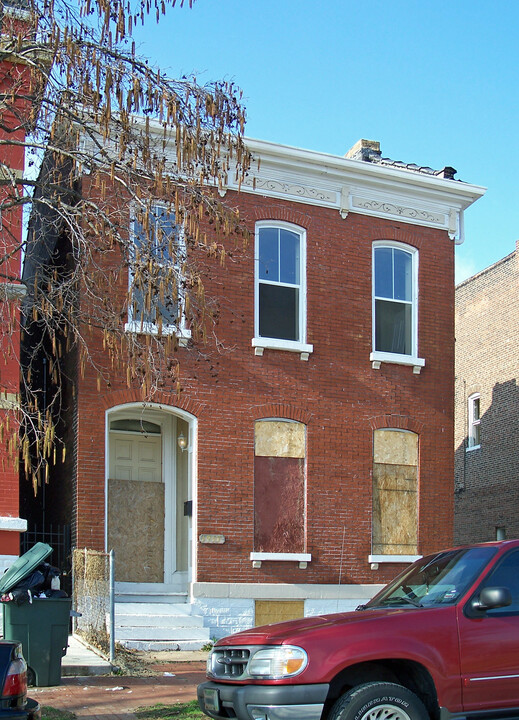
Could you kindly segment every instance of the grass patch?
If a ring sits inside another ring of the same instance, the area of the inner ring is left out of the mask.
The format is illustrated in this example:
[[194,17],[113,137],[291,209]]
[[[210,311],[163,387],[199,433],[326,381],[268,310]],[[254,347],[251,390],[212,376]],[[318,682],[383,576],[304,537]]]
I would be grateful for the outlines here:
[[42,720],[75,720],[76,716],[74,713],[64,710],[57,709],[50,706],[42,706],[41,708]]
[[186,703],[176,703],[171,705],[161,704],[139,708],[133,712],[140,720],[207,720],[207,716],[201,712],[197,701],[194,700]]

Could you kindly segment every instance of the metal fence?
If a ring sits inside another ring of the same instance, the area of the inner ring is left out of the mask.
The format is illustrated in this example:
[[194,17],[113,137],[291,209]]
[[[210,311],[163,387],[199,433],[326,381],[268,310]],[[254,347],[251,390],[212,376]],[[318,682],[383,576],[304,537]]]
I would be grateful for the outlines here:
[[111,663],[113,662],[115,653],[114,622],[114,589],[113,566],[113,551],[106,553],[84,548],[73,550],[72,574],[73,580],[73,607],[80,615],[74,618],[74,632],[81,636],[89,643],[109,655]]
[[51,565],[58,568],[61,573],[61,587],[70,595],[72,591],[71,578],[72,559],[71,552],[71,530],[70,525],[49,524],[46,528],[36,524],[28,527],[27,532],[21,533],[20,544],[20,554],[23,554],[33,547],[37,542],[45,542],[53,548],[53,552],[48,560]]

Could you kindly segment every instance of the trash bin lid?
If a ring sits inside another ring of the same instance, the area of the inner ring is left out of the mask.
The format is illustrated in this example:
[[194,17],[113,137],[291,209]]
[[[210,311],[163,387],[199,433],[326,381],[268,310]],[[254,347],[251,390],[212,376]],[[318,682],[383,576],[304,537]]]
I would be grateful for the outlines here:
[[0,594],[7,593],[39,566],[52,552],[53,548],[47,544],[38,541],[32,548],[17,559],[13,564],[0,578]]

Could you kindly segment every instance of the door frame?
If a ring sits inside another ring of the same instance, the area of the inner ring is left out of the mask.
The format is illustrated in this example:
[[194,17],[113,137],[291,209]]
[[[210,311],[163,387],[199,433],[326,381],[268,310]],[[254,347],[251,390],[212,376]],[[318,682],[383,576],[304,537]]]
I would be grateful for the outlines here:
[[[142,417],[160,425],[162,442],[162,479],[164,483],[165,517],[164,542],[164,574],[165,582],[154,584],[155,586],[174,589],[175,582],[181,581],[187,592],[188,584],[192,582],[195,559],[195,545],[192,538],[196,536],[196,491],[197,485],[195,476],[197,448],[197,419],[191,414],[176,407],[156,403],[130,402],[111,407],[105,411],[105,484],[104,511],[105,521],[104,526],[105,548],[108,552],[108,490],[110,451],[110,421],[116,416],[127,418]],[[177,417],[187,422],[189,430],[188,447],[183,451],[188,453],[187,473],[188,491],[193,503],[193,513],[189,524],[187,541],[188,549],[188,567],[187,574],[179,572],[175,579],[176,545],[176,463],[177,452],[181,452],[174,441],[176,437],[176,423]],[[142,583],[132,583],[136,590]]]

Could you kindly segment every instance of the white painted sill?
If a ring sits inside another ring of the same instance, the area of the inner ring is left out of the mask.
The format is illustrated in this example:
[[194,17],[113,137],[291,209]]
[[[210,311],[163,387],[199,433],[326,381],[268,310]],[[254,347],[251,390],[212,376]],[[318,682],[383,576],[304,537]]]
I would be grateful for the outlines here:
[[265,349],[281,350],[300,354],[300,359],[306,361],[308,360],[309,356],[313,351],[313,345],[299,342],[279,339],[254,337],[251,342],[252,345],[255,349],[255,355],[262,356]]
[[291,561],[299,563],[299,568],[304,569],[306,568],[308,563],[311,562],[312,558],[311,554],[307,553],[284,553],[256,552],[250,552],[250,559],[253,564],[253,568],[257,569],[261,567],[262,562],[267,561]]
[[396,563],[403,563],[410,564],[423,557],[422,555],[368,555],[368,562],[371,564]]
[[425,366],[425,359],[413,356],[404,355],[393,353],[387,353],[374,351],[370,353],[370,360],[373,369],[380,369],[381,363],[397,364],[401,365],[412,366],[414,374],[420,374],[421,368]]
[[477,450],[481,448],[481,447],[480,443],[479,445],[471,446],[466,448],[466,452],[471,452],[475,450]]
[[0,530],[4,531],[27,532],[27,520],[18,517],[4,516],[0,516]]
[[[149,335],[159,335],[159,329],[155,324],[149,323],[142,323],[135,321],[125,323],[125,332],[136,334]],[[161,335],[165,336],[172,335],[177,335],[180,345],[185,346],[191,337],[191,331],[187,329],[182,329],[178,330],[175,326],[171,326],[163,325],[161,331]]]

